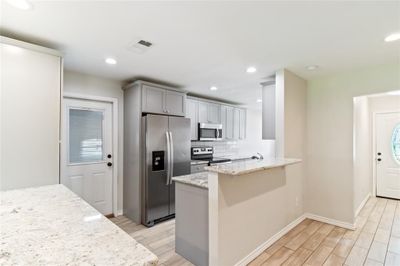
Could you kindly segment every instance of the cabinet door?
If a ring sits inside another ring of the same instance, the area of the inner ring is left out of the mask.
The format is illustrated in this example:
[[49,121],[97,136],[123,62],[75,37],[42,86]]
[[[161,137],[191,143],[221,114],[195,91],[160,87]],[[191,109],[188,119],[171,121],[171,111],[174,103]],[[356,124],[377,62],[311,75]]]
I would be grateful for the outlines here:
[[167,114],[172,115],[181,116],[185,116],[186,100],[186,95],[187,94],[174,91],[165,90],[165,98],[164,96],[165,102],[165,110]]
[[201,123],[209,123],[208,118],[208,103],[199,101],[198,104],[198,122]]
[[208,111],[208,122],[211,123],[217,123],[217,124],[221,123],[221,105],[212,103],[208,103],[208,107],[207,105]]
[[226,138],[229,139],[233,139],[234,137],[234,133],[233,135],[234,129],[234,108],[232,107],[226,107]]
[[155,113],[165,114],[164,101],[164,96],[165,90],[163,89],[158,88],[145,85],[143,85],[142,90],[142,112]]
[[186,117],[190,119],[192,121],[190,122],[191,128],[191,140],[198,140],[198,102],[194,100],[190,99],[187,99],[186,104]]
[[246,110],[244,109],[240,109],[239,112],[239,130],[239,139],[243,140],[244,139],[246,138]]
[[226,139],[226,135],[227,131],[226,132],[227,126],[227,106],[221,106],[221,116],[222,132],[222,138],[225,139]]
[[234,108],[233,121],[233,137],[235,140],[239,139],[240,131],[240,109],[238,108]]

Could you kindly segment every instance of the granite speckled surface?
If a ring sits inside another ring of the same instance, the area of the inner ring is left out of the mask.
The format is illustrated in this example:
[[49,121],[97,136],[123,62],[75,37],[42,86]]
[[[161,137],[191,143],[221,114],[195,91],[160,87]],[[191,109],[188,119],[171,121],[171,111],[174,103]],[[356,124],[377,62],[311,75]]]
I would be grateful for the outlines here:
[[217,178],[215,173],[205,172],[199,172],[201,173],[196,173],[188,175],[173,177],[172,180],[176,181],[174,182],[182,183],[195,186],[198,187],[208,189],[208,179],[209,177],[213,177]]
[[6,191],[0,192],[0,265],[157,265],[158,259],[155,255],[115,225],[87,203],[62,185],[52,185],[41,187]]
[[246,160],[233,162],[229,164],[223,164],[212,166],[205,167],[205,170],[217,173],[236,176],[243,175],[278,167],[282,167],[293,164],[300,163],[301,161],[300,159],[286,158],[266,158],[262,160]]

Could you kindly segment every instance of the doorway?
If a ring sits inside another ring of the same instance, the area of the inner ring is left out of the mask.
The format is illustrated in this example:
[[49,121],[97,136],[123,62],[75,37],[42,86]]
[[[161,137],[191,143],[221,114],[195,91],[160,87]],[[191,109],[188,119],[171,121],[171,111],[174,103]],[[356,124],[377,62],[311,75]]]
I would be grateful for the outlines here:
[[376,192],[377,196],[400,199],[400,112],[387,112],[383,113],[375,113],[375,153],[376,161],[375,159],[376,167],[375,165],[376,173]]
[[63,117],[61,134],[62,138],[61,147],[61,174],[60,182],[86,201],[104,215],[108,216],[114,213],[113,203],[114,171],[114,149],[113,136],[114,132],[113,127],[113,103],[111,102],[69,97],[65,97],[63,101]]

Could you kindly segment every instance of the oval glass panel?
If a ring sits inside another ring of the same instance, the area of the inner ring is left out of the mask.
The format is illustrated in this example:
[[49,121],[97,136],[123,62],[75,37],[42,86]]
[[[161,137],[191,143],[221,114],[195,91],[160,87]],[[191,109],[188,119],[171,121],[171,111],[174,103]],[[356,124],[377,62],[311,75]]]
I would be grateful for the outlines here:
[[394,159],[399,165],[400,163],[400,124],[397,124],[394,128],[392,136],[391,146]]

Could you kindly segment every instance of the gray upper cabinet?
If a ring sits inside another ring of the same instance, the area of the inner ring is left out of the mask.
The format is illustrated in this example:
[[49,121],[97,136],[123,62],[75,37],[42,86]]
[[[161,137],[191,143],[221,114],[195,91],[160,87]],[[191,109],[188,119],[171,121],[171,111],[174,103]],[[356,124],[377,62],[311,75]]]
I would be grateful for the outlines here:
[[226,107],[227,112],[226,117],[227,117],[226,126],[226,139],[230,140],[234,139],[234,133],[233,135],[234,129],[234,108],[229,106]]
[[197,140],[198,138],[198,115],[199,105],[198,101],[190,99],[187,99],[186,104],[186,117],[190,119],[191,131],[191,140]]
[[209,123],[208,116],[208,104],[207,102],[203,102],[199,101],[198,104],[198,122],[201,123]]
[[186,94],[174,91],[170,91],[166,90],[164,96],[165,94],[165,110],[168,114],[180,116],[185,116],[186,100]]
[[227,120],[227,106],[221,106],[221,116],[222,132],[222,138],[224,139],[228,138],[226,136]]
[[244,109],[239,109],[239,139],[243,140],[244,139],[246,138],[246,110]]
[[236,108],[234,108],[233,117],[233,138],[235,139],[239,139],[240,133],[240,109]]
[[221,106],[220,104],[208,103],[208,111],[207,116],[209,124],[210,123],[214,123],[218,124],[221,123]]
[[147,85],[142,85],[142,112],[149,113],[164,114],[180,116],[185,116],[186,100],[186,94],[181,92],[156,87]]
[[164,89],[162,89],[145,85],[143,85],[142,90],[142,112],[155,113],[165,113],[164,102]]
[[195,98],[188,98],[186,106],[186,117],[191,119],[191,140],[198,140],[198,123],[213,123],[222,124],[222,137],[226,140],[242,140],[246,138],[246,109],[235,107],[231,105],[219,104],[217,103]]

